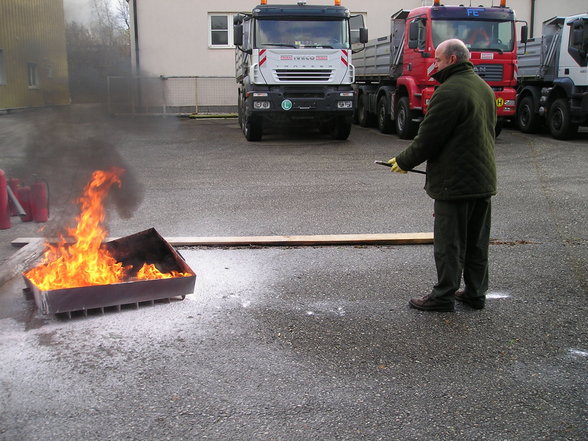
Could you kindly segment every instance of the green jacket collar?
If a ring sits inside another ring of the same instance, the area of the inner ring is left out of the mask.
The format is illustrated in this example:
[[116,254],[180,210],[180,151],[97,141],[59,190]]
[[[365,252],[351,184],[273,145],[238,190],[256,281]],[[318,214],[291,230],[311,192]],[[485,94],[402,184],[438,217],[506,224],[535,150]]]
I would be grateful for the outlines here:
[[455,64],[448,66],[440,71],[439,71],[432,75],[432,79],[433,78],[440,83],[444,82],[451,76],[456,73],[457,73],[469,70],[473,70],[473,63],[469,62],[464,62]]

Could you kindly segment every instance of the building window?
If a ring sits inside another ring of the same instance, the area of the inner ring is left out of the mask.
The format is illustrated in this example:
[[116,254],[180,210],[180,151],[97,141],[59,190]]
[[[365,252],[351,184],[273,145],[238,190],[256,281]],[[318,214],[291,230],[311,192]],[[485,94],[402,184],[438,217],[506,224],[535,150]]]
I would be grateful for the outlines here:
[[35,63],[27,63],[28,67],[28,84],[29,88],[38,88],[38,83],[37,64]]
[[208,22],[209,24],[209,47],[231,48],[234,47],[232,43],[233,34],[232,21],[233,14],[222,14],[210,14]]
[[4,50],[0,48],[0,85],[6,85],[7,83],[6,75],[5,71],[5,67]]

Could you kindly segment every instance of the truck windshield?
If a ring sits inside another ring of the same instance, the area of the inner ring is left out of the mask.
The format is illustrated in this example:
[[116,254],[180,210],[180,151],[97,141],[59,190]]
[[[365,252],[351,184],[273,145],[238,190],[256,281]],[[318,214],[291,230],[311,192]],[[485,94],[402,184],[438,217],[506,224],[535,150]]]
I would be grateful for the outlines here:
[[434,46],[436,47],[443,41],[452,38],[457,38],[463,41],[471,51],[487,51],[508,52],[513,50],[514,44],[513,22],[509,21],[490,21],[458,20],[434,20],[432,23],[432,33]]
[[328,20],[323,21],[311,20],[277,20],[265,19],[256,21],[255,34],[257,48],[282,47],[300,48],[311,47],[350,49],[348,26],[346,20]]

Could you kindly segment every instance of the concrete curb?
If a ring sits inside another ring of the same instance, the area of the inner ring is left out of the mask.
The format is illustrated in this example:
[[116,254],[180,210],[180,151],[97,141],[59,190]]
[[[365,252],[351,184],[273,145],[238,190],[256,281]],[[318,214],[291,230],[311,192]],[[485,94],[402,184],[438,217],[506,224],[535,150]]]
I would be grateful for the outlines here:
[[238,114],[234,113],[228,113],[226,114],[192,114],[188,115],[188,118],[193,119],[233,119],[238,117]]

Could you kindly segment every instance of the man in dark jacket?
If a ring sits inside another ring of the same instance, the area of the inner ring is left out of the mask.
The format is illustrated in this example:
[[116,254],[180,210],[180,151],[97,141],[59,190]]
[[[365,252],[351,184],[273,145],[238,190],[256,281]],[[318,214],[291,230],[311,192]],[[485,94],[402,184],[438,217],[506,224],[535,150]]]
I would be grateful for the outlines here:
[[[437,87],[432,97],[425,117],[414,140],[408,148],[388,162],[394,172],[404,173],[427,160],[427,177],[425,187],[427,194],[434,199],[435,220],[434,225],[434,252],[438,281],[430,294],[409,300],[410,307],[427,311],[453,311],[455,298],[475,309],[483,309],[488,285],[488,252],[491,218],[491,196],[496,194],[496,169],[494,151],[496,116],[494,91],[473,71],[473,66],[469,61],[469,52],[463,41],[452,39],[440,43],[435,52],[436,73],[432,77],[442,84]],[[465,287],[464,291],[458,291],[463,273]]]

